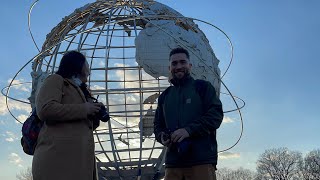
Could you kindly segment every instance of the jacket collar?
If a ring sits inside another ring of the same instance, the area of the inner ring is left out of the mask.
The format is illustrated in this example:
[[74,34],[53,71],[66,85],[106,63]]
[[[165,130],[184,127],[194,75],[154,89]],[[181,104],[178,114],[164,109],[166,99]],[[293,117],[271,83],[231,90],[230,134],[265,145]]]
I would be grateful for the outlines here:
[[71,79],[67,78],[66,79],[65,77],[64,82],[71,85],[77,90],[84,102],[86,102],[86,99],[82,91],[78,85]]
[[193,81],[193,79],[190,74],[188,74],[181,79],[172,78],[170,81],[174,86],[184,86],[185,84],[189,84],[188,83]]

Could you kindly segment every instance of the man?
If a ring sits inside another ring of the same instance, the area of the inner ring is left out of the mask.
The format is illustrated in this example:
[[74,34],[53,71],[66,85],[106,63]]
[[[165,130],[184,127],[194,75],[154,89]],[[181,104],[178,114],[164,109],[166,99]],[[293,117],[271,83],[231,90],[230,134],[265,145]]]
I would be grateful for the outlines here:
[[168,148],[166,156],[166,161],[165,180],[216,180],[215,175],[215,167],[217,163],[217,152],[216,129],[218,129],[223,119],[223,114],[222,105],[217,95],[213,86],[207,81],[201,81],[203,88],[197,88],[197,81],[193,79],[190,75],[192,64],[190,63],[188,51],[182,48],[175,48],[170,53],[170,61],[169,70],[172,76],[171,83],[174,85],[169,87],[158,97],[158,105],[155,116],[154,125],[154,131],[156,140]]

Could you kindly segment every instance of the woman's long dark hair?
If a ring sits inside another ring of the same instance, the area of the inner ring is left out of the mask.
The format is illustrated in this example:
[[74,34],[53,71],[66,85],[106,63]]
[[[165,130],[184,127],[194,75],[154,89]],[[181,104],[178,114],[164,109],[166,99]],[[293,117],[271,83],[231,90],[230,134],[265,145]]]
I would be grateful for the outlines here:
[[76,76],[82,73],[82,70],[86,60],[85,56],[81,53],[77,51],[70,51],[66,53],[65,53],[62,58],[60,63],[58,71],[55,73],[60,75],[64,78],[71,78],[72,76]]

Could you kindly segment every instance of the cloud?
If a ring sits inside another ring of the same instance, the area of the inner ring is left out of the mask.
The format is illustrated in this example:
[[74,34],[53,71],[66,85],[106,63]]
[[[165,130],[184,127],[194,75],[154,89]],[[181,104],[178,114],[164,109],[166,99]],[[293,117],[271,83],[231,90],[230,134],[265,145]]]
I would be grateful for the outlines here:
[[9,162],[13,164],[18,166],[19,167],[23,167],[22,164],[23,160],[22,159],[19,155],[15,153],[11,153],[9,156]]
[[19,139],[13,132],[7,131],[6,131],[5,135],[3,136],[7,138],[4,139],[8,142],[12,142],[16,140],[20,140]]
[[8,113],[8,112],[5,102],[5,96],[1,95],[0,96],[0,115],[4,115]]
[[5,141],[9,142],[13,142],[15,140],[12,138],[6,138]]
[[124,140],[120,140],[118,136],[117,139],[117,140],[121,141],[115,145],[119,148],[123,148],[128,146],[128,145],[123,142],[129,143],[130,148],[131,147],[140,147],[140,139],[136,138],[138,139],[131,139],[129,140],[125,138],[122,139]]
[[102,90],[106,88],[103,87],[98,85],[94,85],[89,88],[92,90]]
[[[12,87],[11,88],[22,91],[27,92],[31,92],[31,84],[29,83],[25,83],[25,80],[23,79],[16,79],[18,80],[14,80],[12,84]],[[11,79],[10,79],[6,82],[8,82],[8,84],[13,80]]]
[[[8,105],[11,111],[14,110],[24,111],[28,114],[31,110],[31,108],[29,104],[19,102],[15,100],[12,100],[8,99]],[[26,84],[22,83],[25,81],[22,79],[18,79],[20,80],[15,80],[14,79],[13,84],[20,84],[18,85],[13,85],[11,88],[16,90],[22,92],[23,94],[30,93],[31,89],[31,85],[30,83]],[[0,95],[0,115],[7,115],[9,112],[7,108],[6,101],[6,97],[2,95]],[[14,98],[18,99],[22,101],[29,102],[27,99],[23,99],[12,96],[11,92],[10,95],[10,96]],[[8,83],[10,83],[12,79],[10,79],[9,78]],[[16,93],[15,91],[14,94]]]
[[225,116],[223,119],[223,123],[227,123],[225,124],[229,123],[233,123],[235,121],[229,117]]
[[[26,111],[24,112],[29,113],[31,110],[31,106],[29,104],[23,103],[17,101],[11,100],[9,100],[8,103],[10,110],[17,110]],[[0,99],[0,115],[5,115],[9,113],[7,109],[6,100],[5,101],[5,96],[2,96],[1,94]],[[29,101],[27,100],[22,100],[25,101]]]
[[98,63],[98,66],[103,67],[105,67],[105,62],[101,61]]
[[[115,75],[116,80],[124,81],[125,80],[129,82],[122,83],[118,83],[119,88],[124,88],[128,89],[129,88],[136,89],[140,89],[139,76],[139,72],[137,71],[129,71],[117,70],[114,75]],[[142,84],[143,88],[158,88],[158,80],[155,79],[151,76],[146,73],[142,73],[142,80],[149,80],[147,81],[143,81]],[[140,94],[138,93],[127,92],[126,97],[126,103],[133,104],[139,104],[140,102]],[[120,95],[111,95],[113,96],[109,96],[109,101],[114,104],[124,104],[124,96]],[[131,66],[127,64],[115,63],[114,65],[117,67],[129,67]],[[133,109],[137,110],[141,109],[139,105],[131,105],[130,107],[132,111]],[[143,100],[150,96],[152,94],[150,93],[146,93],[144,94],[144,98]]]
[[[121,127],[126,128],[125,126],[131,127],[133,126],[138,129],[138,124],[140,121],[140,96],[141,94],[137,93],[140,88],[139,77],[139,71],[132,69],[125,70],[121,69],[123,67],[132,67],[132,65],[120,63],[114,63],[113,66],[119,68],[119,69],[113,71],[109,78],[116,81],[122,81],[126,80],[128,82],[113,82],[109,84],[108,89],[118,89],[121,93],[117,94],[111,93],[108,95],[109,111],[112,118],[111,122],[113,127]],[[157,89],[159,86],[159,81],[154,78],[146,73],[142,71],[142,79],[141,83],[143,88],[153,88]],[[102,83],[98,84],[92,83],[90,87],[91,90],[103,90],[106,88]],[[151,96],[154,96],[155,92],[148,92],[148,91],[142,94],[143,97],[142,101],[146,99]],[[138,146],[140,145],[139,141],[130,140],[130,146]],[[99,95],[99,101],[105,102],[102,100],[106,99],[106,95]],[[147,105],[143,105],[144,110],[150,109],[150,104],[145,104]],[[123,143],[119,141],[118,146],[123,147],[128,146]],[[126,121],[126,118],[122,116],[128,116],[128,121]],[[143,112],[144,115],[147,112]],[[133,128],[129,128],[132,130]],[[122,125],[118,124],[121,123]]]
[[219,159],[233,159],[240,158],[240,153],[235,153],[227,152],[223,152],[219,154]]
[[[13,109],[18,110],[25,111],[26,113],[30,113],[31,111],[31,106],[28,104],[15,101],[10,101],[9,103],[9,107]],[[26,101],[28,100],[24,100],[22,101]]]
[[[126,88],[139,88],[139,75],[138,71],[129,71],[117,70],[115,73],[115,74],[118,79],[123,81],[124,79],[128,81],[128,80],[137,81],[135,82],[126,82]],[[147,73],[142,73],[142,80],[152,80],[147,83],[143,83],[143,87],[157,87],[158,85],[158,81]],[[118,67],[129,67],[131,66],[127,64],[115,63],[115,66]],[[124,86],[124,83],[120,83],[120,85],[123,89]],[[123,73],[126,72],[125,74]]]
[[28,117],[27,115],[23,114],[20,115],[16,118],[21,122],[23,123]]

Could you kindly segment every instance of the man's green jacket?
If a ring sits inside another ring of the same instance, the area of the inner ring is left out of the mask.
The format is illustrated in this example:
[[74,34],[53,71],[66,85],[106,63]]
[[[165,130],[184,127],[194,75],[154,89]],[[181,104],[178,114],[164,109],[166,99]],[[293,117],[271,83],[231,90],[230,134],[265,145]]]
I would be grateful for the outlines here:
[[203,81],[201,88],[196,87],[196,81],[190,76],[188,76],[183,79],[171,81],[174,86],[169,87],[158,97],[158,106],[155,114],[154,129],[156,140],[161,143],[160,133],[163,132],[169,133],[181,128],[185,128],[191,137],[185,139],[183,143],[173,143],[168,149],[165,163],[167,167],[187,167],[204,164],[217,164],[217,152],[216,129],[218,129],[223,119],[223,113],[221,101],[219,99],[213,86],[207,81]]

